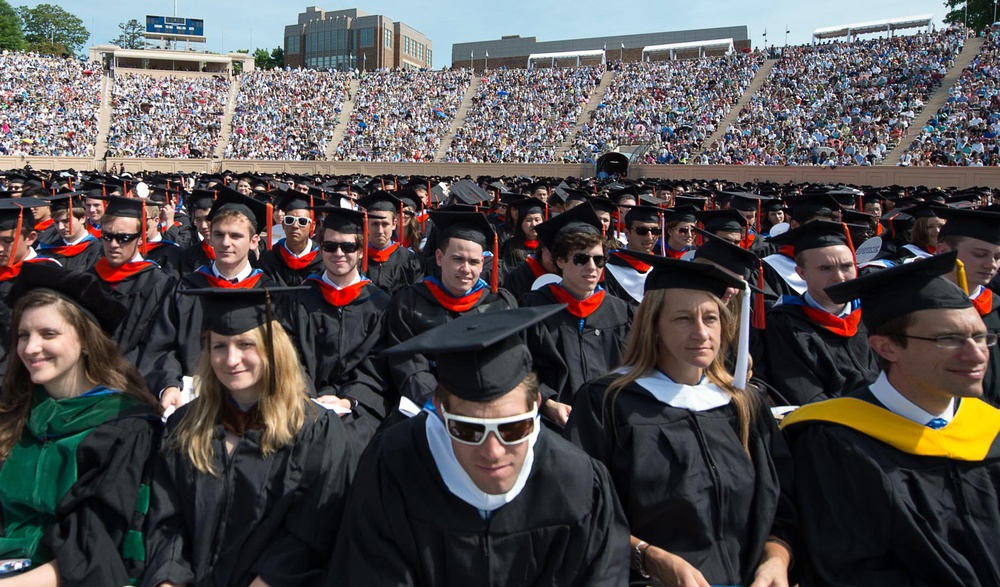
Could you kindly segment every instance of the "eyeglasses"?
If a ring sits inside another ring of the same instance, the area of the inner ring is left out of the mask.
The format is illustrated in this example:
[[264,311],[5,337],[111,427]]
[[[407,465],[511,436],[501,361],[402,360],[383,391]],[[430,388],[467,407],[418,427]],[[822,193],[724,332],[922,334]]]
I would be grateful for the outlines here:
[[655,236],[659,236],[661,233],[659,228],[637,227],[633,229],[636,234],[643,237],[652,234]]
[[920,340],[934,342],[938,348],[946,350],[956,350],[962,347],[969,338],[978,346],[984,348],[996,346],[998,341],[998,335],[994,333],[980,333],[971,336],[955,335],[944,335],[932,338],[901,334],[893,335],[903,338]]
[[106,242],[117,242],[120,244],[126,244],[136,239],[140,236],[140,233],[115,233],[103,232],[101,238]]
[[357,252],[360,246],[355,242],[346,242],[324,241],[320,245],[321,251],[328,253],[334,253],[341,249],[346,254],[351,254]]
[[681,234],[692,234],[694,233],[694,229],[690,227],[678,227],[674,229],[676,230],[675,231]]
[[605,266],[606,262],[606,257],[603,255],[591,255],[583,253],[577,253],[572,256],[572,261],[577,267],[582,267],[588,264],[591,259],[592,259],[596,267],[601,268]]
[[301,227],[307,227],[312,221],[311,219],[306,217],[284,216],[282,223],[286,226],[295,226],[296,224]]
[[455,440],[463,444],[479,446],[483,444],[491,432],[495,434],[499,441],[506,446],[515,445],[526,441],[535,429],[535,423],[539,405],[535,402],[531,410],[526,413],[503,418],[476,418],[449,414],[442,404],[441,413],[450,436]]

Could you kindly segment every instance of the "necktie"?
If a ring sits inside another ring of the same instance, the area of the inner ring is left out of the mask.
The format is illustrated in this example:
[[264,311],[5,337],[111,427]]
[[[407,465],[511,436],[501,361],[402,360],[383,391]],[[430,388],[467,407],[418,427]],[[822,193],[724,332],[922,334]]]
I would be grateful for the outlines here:
[[936,430],[940,429],[946,426],[948,423],[947,421],[941,418],[935,418],[931,420],[926,424],[929,428]]

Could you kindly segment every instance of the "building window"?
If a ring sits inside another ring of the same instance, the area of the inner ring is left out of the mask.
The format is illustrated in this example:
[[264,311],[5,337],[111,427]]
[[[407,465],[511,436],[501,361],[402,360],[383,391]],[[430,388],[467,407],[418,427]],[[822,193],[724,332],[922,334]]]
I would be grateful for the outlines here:
[[392,42],[393,34],[390,29],[384,29],[384,46],[387,48],[392,48]]
[[300,45],[300,36],[297,35],[286,38],[287,50],[288,54],[297,54],[301,52]]
[[374,46],[374,36],[375,30],[372,28],[367,28],[359,30],[359,47],[366,48]]

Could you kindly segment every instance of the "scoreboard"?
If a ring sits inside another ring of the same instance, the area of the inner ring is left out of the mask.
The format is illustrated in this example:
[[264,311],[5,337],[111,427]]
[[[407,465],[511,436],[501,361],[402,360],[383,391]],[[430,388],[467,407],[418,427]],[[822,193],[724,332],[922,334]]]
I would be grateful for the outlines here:
[[146,15],[146,30],[145,37],[153,39],[166,39],[196,42],[207,42],[204,33],[204,20],[169,16],[158,16]]

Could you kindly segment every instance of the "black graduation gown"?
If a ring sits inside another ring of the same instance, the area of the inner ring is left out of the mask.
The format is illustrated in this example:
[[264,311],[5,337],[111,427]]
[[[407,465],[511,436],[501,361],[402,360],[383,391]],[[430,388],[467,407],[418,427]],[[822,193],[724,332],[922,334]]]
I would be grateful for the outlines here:
[[[598,309],[583,320],[564,310],[542,321],[541,336],[528,335],[528,343],[533,355],[556,355],[561,356],[567,368],[565,378],[561,373],[548,369],[538,370],[539,381],[555,390],[557,394],[556,400],[571,405],[578,389],[586,382],[606,374],[620,365],[631,315],[625,302],[613,296],[605,295]],[[546,306],[560,303],[547,287],[526,294],[520,301],[520,307]]]
[[515,299],[519,299],[531,291],[532,286],[537,279],[547,272],[535,261],[534,265],[526,259],[513,269],[504,274],[501,286],[512,294]]
[[147,250],[143,257],[148,260],[156,262],[162,270],[172,277],[179,278],[181,274],[180,267],[181,248],[178,244],[172,241],[159,241],[155,243],[149,243]]
[[424,277],[424,268],[421,259],[409,249],[399,246],[388,258],[385,263],[378,263],[369,256],[366,276],[378,287],[384,291],[391,297],[409,285],[419,282]]
[[102,280],[96,270],[92,268],[88,271],[98,277],[102,289],[113,298],[122,303],[126,309],[124,318],[112,337],[124,358],[134,364],[138,364],[142,346],[148,338],[152,326],[162,308],[174,291],[176,280],[154,264],[150,264],[147,268],[119,282],[109,282]]
[[[446,309],[439,303],[422,281],[404,289],[392,298],[388,311],[386,339],[386,349],[458,317],[463,314]],[[400,396],[406,396],[420,407],[432,395],[437,383],[434,368],[424,355],[415,355],[400,360],[394,359],[389,362],[389,371],[397,396],[387,399],[389,405],[395,405]],[[488,291],[468,312],[482,313],[517,308],[517,303],[506,290],[501,289],[494,293]]]
[[799,305],[780,304],[771,308],[766,317],[767,324],[764,332],[767,381],[781,397],[776,399],[788,405],[801,405],[844,395],[874,382],[879,372],[877,357],[868,344],[868,332],[863,322],[858,324],[856,335],[849,337],[840,336],[808,318]]
[[[802,524],[802,532],[813,578],[811,584],[822,587],[847,586],[871,587],[903,585],[915,587],[983,587],[1000,585],[1000,445],[996,429],[983,431],[982,441],[990,447],[984,460],[967,461],[908,453],[847,426],[831,422],[807,421],[783,427],[795,460],[795,487]],[[883,408],[867,387],[849,396]],[[885,409],[887,420],[894,415]]]
[[[766,261],[762,262],[763,272],[763,277],[766,284],[779,298],[786,295],[792,295],[790,296],[800,295],[800,293],[790,285],[782,275],[782,274]],[[780,253],[774,253],[775,256],[780,255],[786,259],[785,264],[788,264],[790,258]]]
[[[739,439],[735,404],[698,412],[666,405],[636,383],[629,384],[612,401],[605,401],[605,392],[615,376],[608,376],[585,385],[577,395],[564,435],[608,468],[634,536],[674,554],[698,568],[711,585],[751,585],[768,537],[774,535],[794,547],[797,541],[797,517],[792,496],[792,463],[789,451],[763,401],[751,428],[748,457]],[[633,573],[633,584],[649,585]]]
[[[193,375],[202,351],[201,340],[203,329],[203,318],[201,302],[194,296],[182,294],[175,290],[183,289],[207,288],[211,286],[205,275],[193,271],[181,278],[170,296],[165,299],[147,337],[145,346],[141,348],[138,366],[152,393],[157,394],[171,386],[182,387],[182,377]],[[267,275],[261,275],[254,287],[258,288],[278,286]],[[282,300],[276,299],[274,304],[279,306]]]
[[57,235],[55,239],[46,244],[40,245],[38,249],[40,254],[55,259],[64,267],[69,270],[74,271],[83,272],[91,268],[99,259],[103,257],[103,248],[99,239],[95,239],[89,240],[83,250],[70,256],[59,252],[58,248],[51,248],[47,245],[53,245],[57,247],[62,247],[65,243],[61,236]]
[[209,257],[202,245],[203,241],[195,237],[189,245],[181,248],[178,261],[179,275],[185,275],[194,271],[198,268],[202,266],[210,265],[214,259]]
[[[53,553],[59,566],[59,573],[64,587],[89,587],[101,585],[125,585],[142,570],[136,561],[123,561],[123,545],[129,531],[141,531],[141,519],[136,512],[141,484],[146,482],[147,465],[155,453],[161,429],[160,419],[148,406],[142,405],[125,409],[115,418],[97,426],[81,441],[76,451],[77,479],[55,509],[58,522],[45,531],[41,543]],[[4,531],[0,519],[0,535]]]
[[536,253],[536,250],[526,246],[523,236],[517,235],[506,240],[503,244],[500,250],[500,257],[499,261],[500,275],[504,275],[511,271],[524,261],[526,256]]
[[304,269],[293,269],[287,264],[279,250],[280,245],[276,244],[271,250],[262,253],[257,266],[274,281],[285,286],[298,286],[309,276],[315,274],[321,274],[324,270],[322,257],[318,247],[313,253],[313,258]]
[[[633,297],[617,278],[612,270],[605,268],[604,275],[603,288],[611,295],[626,302],[630,308],[630,312],[633,316],[641,302]],[[648,271],[644,274],[640,272],[619,257],[614,255],[609,255],[607,259],[607,264],[615,266],[614,271],[622,271],[644,281],[644,277],[648,275]],[[624,255],[628,252],[622,252]]]
[[283,321],[296,347],[317,395],[334,395],[341,398],[349,397],[358,400],[358,409],[343,418],[354,454],[358,458],[392,405],[386,406],[383,390],[387,387],[388,373],[385,361],[377,356],[385,334],[386,314],[390,299],[385,293],[370,283],[364,286],[356,299],[344,306],[336,307],[325,300],[315,283],[307,282],[311,291],[298,293],[292,303],[282,305]]
[[[339,417],[309,401],[306,422],[292,443],[263,458],[260,451],[261,430],[249,430],[241,437],[231,456],[226,454],[224,427],[217,425],[211,444],[219,477],[197,471],[184,454],[166,444],[155,459],[150,512],[147,518],[147,565],[141,585],[154,587],[165,581],[197,587],[244,587],[259,576],[272,586],[312,585],[318,581],[332,551],[334,539],[339,528],[352,472],[350,452]],[[167,435],[175,428],[190,405],[182,407],[168,420]]]
[[503,587],[621,585],[626,581],[629,557],[628,530],[605,468],[568,443],[543,428],[535,446],[535,461],[525,486],[519,495],[484,519],[477,510],[448,491],[429,449],[425,430],[427,411],[376,436],[361,462],[325,585],[346,587],[395,586],[455,587],[462,586]]

